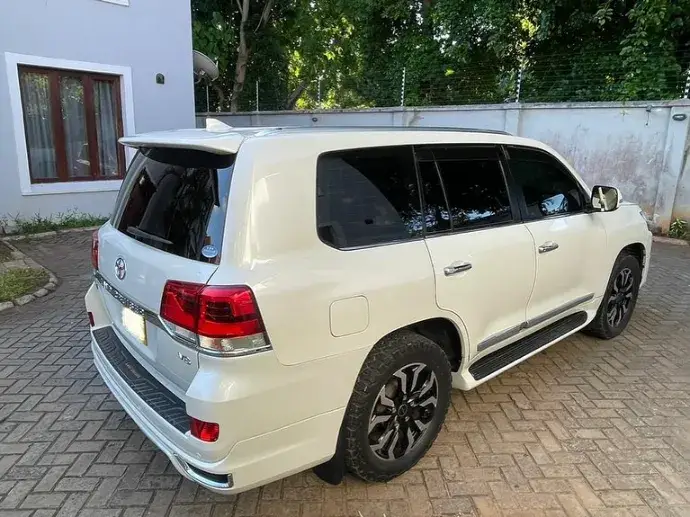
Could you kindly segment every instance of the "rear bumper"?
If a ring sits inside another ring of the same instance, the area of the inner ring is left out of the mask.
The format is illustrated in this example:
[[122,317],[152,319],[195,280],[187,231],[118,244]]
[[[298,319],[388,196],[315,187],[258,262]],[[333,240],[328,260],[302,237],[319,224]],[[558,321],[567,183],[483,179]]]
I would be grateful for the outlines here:
[[245,359],[225,359],[220,368],[216,363],[202,365],[187,392],[180,395],[187,414],[220,424],[222,439],[212,445],[200,441],[167,420],[143,399],[151,399],[138,393],[111,362],[101,348],[93,332],[111,324],[102,306],[101,294],[93,286],[86,295],[87,309],[94,314],[95,325],[92,330],[92,348],[95,366],[109,389],[146,436],[164,453],[183,476],[213,491],[231,494],[248,490],[325,462],[334,454],[338,435],[345,408],[361,363],[357,362],[361,353],[344,358],[340,356],[300,366],[287,367],[280,364],[272,353],[257,354]]
[[[236,444],[225,459],[214,463],[205,462],[198,458],[193,458],[166,438],[160,429],[167,424],[152,410],[135,396],[117,375],[105,358],[94,340],[92,340],[94,363],[105,383],[127,413],[135,422],[146,436],[167,456],[178,471],[185,477],[215,492],[233,494],[262,485],[327,461],[335,451],[335,440],[345,410],[340,409]],[[227,480],[218,481],[213,474],[228,475]]]

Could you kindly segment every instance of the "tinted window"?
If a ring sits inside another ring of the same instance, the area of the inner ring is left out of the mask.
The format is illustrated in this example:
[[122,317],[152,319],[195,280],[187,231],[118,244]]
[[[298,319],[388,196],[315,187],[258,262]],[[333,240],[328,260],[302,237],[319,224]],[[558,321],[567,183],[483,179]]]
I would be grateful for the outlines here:
[[581,190],[571,174],[553,157],[543,152],[527,149],[509,149],[511,173],[523,193],[526,206],[526,217],[533,218],[581,212],[584,204]]
[[196,150],[152,148],[141,150],[133,161],[118,199],[118,206],[114,220],[118,229],[132,238],[164,251],[190,259],[217,262],[220,253],[231,178],[234,155],[216,155]]
[[[431,149],[442,181],[449,209],[452,229],[456,230],[470,227],[508,222],[513,220],[507,188],[496,148],[448,147],[435,146],[425,149]],[[427,210],[435,210],[436,206],[446,204],[439,194],[440,189],[427,186],[427,182],[433,181],[433,175],[424,161],[420,161],[420,169],[425,187],[425,199]],[[443,226],[443,212],[433,220],[438,228]]]
[[365,246],[410,239],[422,234],[422,218],[413,157],[411,147],[385,147],[342,151],[325,154],[319,158],[317,169],[317,220],[319,235],[323,241],[338,248]]
[[420,176],[424,206],[424,210],[425,228],[427,233],[435,233],[451,230],[450,213],[439,177],[435,162],[424,159],[418,162],[418,167]]

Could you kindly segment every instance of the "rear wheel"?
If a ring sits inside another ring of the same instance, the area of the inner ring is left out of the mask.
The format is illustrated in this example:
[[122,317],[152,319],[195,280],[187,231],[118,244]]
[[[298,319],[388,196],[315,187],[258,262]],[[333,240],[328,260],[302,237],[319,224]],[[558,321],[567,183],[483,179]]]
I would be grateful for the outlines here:
[[637,258],[627,253],[622,253],[616,260],[607,288],[595,318],[585,330],[585,332],[602,339],[610,339],[617,336],[627,327],[636,304],[641,278],[641,268]]
[[422,336],[408,331],[401,331],[385,338],[372,349],[357,379],[344,421],[345,443],[345,459],[348,470],[362,479],[370,481],[384,481],[394,478],[411,468],[426,452],[437,436],[446,414],[450,399],[451,381],[451,369],[447,356],[437,344]]

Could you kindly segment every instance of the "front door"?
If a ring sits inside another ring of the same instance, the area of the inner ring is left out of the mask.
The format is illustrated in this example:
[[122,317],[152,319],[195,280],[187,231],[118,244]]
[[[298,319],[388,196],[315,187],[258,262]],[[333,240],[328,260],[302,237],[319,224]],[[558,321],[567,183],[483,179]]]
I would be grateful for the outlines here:
[[586,191],[561,162],[554,156],[538,149],[522,148],[508,148],[510,170],[517,188],[523,219],[534,240],[537,267],[536,279],[527,309],[527,320],[530,325],[535,325],[558,317],[595,297],[601,286],[593,285],[601,279],[597,273],[605,267],[602,263],[606,246],[606,236],[604,228],[594,215],[586,212]]
[[443,309],[451,311],[464,323],[468,335],[471,355],[484,351],[518,333],[525,321],[527,305],[535,277],[535,253],[532,236],[526,227],[520,223],[517,206],[511,205],[498,148],[494,146],[424,146],[415,150],[421,179],[426,223],[426,242],[434,268],[437,304]]

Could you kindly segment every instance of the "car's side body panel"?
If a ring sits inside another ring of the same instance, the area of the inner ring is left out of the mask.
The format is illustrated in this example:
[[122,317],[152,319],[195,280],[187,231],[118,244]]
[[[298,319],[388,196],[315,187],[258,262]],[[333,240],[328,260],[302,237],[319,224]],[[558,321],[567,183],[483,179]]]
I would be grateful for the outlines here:
[[[392,330],[438,315],[431,262],[423,239],[361,249],[337,250],[320,241],[316,231],[316,162],[318,155],[339,148],[344,144],[330,138],[313,138],[306,147],[302,138],[286,137],[262,142],[248,140],[238,154],[225,237],[226,248],[233,253],[224,255],[223,261],[232,264],[231,268],[220,267],[211,280],[215,284],[237,282],[249,285],[254,291],[277,358],[285,364],[292,365],[371,346]],[[368,307],[368,320],[363,331],[334,337],[331,327],[331,306],[336,302],[364,296]],[[367,141],[356,139],[351,145],[365,146]]]
[[[523,223],[454,234],[434,236],[426,240],[433,263],[436,286],[436,299],[440,308],[450,311],[462,322],[467,331],[468,347],[470,357],[517,334],[526,317],[525,311],[534,285],[536,257],[532,236]],[[454,264],[466,264],[472,268],[456,274],[447,275],[445,269]]]
[[[555,317],[562,317],[558,310],[571,304],[581,303],[601,295],[606,284],[597,283],[607,254],[605,229],[597,214],[581,213],[529,222],[525,225],[533,237],[537,259],[537,270],[535,284],[527,308],[527,321],[545,318],[551,313]],[[549,245],[558,246],[551,250],[547,249]]]

